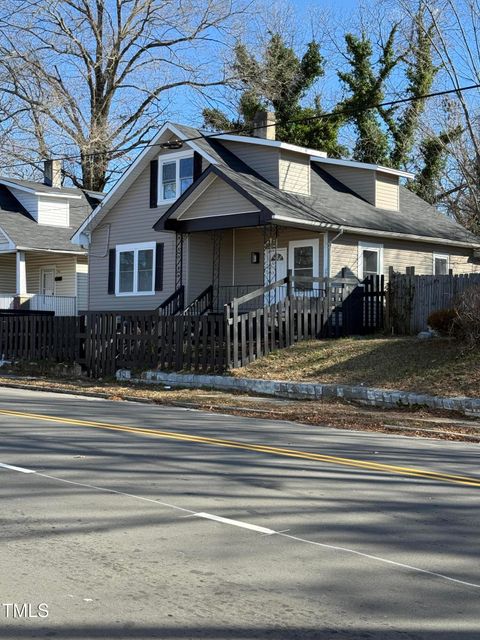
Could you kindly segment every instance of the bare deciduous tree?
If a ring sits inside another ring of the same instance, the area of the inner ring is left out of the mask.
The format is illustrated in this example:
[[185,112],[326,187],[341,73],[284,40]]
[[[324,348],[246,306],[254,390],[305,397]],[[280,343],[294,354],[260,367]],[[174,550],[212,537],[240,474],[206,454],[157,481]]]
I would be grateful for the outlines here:
[[103,190],[121,158],[125,158],[131,150],[146,142],[168,109],[174,91],[188,101],[188,90],[201,91],[226,82],[221,50],[230,43],[231,34],[239,35],[237,18],[247,9],[245,0],[3,0],[0,18],[0,121],[15,128],[16,133],[10,152],[10,157],[34,163],[40,156],[72,154],[72,161],[66,164],[66,171],[73,184],[94,190]]

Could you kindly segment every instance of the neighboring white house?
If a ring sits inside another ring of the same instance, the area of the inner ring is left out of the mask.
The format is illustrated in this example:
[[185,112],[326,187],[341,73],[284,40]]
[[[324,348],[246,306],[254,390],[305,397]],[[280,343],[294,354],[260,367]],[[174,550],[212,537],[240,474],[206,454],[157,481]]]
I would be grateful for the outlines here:
[[53,311],[58,315],[76,315],[79,310],[86,309],[88,302],[88,251],[71,242],[72,234],[101,200],[102,194],[86,192],[75,188],[61,187],[61,169],[59,161],[48,161],[45,168],[45,182],[41,183],[0,176],[0,310],[13,309]]

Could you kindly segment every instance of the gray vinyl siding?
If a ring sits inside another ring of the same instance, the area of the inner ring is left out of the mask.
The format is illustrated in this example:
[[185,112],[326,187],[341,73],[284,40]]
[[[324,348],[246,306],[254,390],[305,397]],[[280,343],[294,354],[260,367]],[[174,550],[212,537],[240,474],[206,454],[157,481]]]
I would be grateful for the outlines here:
[[[190,234],[187,247],[188,254],[186,258],[188,265],[186,286],[187,304],[194,300],[197,296],[213,282],[213,247],[212,234],[209,232],[199,232]],[[232,242],[234,230],[224,230],[221,234],[220,259],[219,272],[219,282],[220,286],[229,286],[233,284],[233,269]]]
[[310,195],[310,177],[311,173],[310,158],[308,155],[282,150],[281,152],[279,166],[279,188],[292,193],[296,193],[304,195]]
[[375,206],[384,209],[398,211],[400,206],[399,199],[399,180],[398,176],[390,175],[392,174],[383,173],[376,171],[376,195]]
[[10,253],[8,254],[0,255],[0,294],[10,293],[12,294],[16,292],[16,257],[15,253]]
[[280,154],[278,148],[239,142],[222,141],[222,145],[228,149],[249,166],[275,186],[279,186],[279,164]]
[[[263,258],[264,237],[262,228],[247,228],[249,229],[224,230],[222,237],[220,271],[220,286],[241,285],[252,285],[263,286],[264,277]],[[209,232],[191,233],[189,240],[188,271],[188,302],[192,300],[203,290],[212,283],[213,251],[211,236]],[[278,248],[288,248],[288,243],[293,240],[319,239],[319,273],[323,276],[323,234],[310,231],[286,227],[279,229]],[[260,262],[252,265],[251,258],[251,252],[258,252],[260,256]],[[235,246],[233,251],[233,237]]]
[[323,169],[371,204],[375,204],[375,172],[371,170],[321,163],[320,166]]
[[[100,225],[93,231],[89,254],[89,310],[152,310],[173,293],[175,285],[175,234],[171,232],[154,232],[153,226],[170,205],[150,209],[150,167],[147,166],[119,201],[114,205]],[[164,264],[163,291],[154,295],[132,296],[117,296],[108,294],[108,283],[109,249],[121,244],[148,242],[164,242]]]
[[480,272],[480,264],[472,259],[472,250],[430,243],[388,239],[379,237],[348,234],[344,234],[334,241],[331,247],[330,275],[334,277],[341,274],[342,268],[346,268],[348,273],[358,276],[358,241],[371,242],[375,244],[383,244],[384,250],[384,275],[388,276],[389,266],[393,267],[395,271],[405,273],[407,267],[414,266],[417,275],[431,275],[433,271],[433,253],[446,254],[450,255],[450,266],[455,274]]
[[259,210],[252,203],[241,195],[218,176],[211,185],[198,197],[187,211],[178,217],[183,220],[190,219],[202,218],[240,213],[254,212]]

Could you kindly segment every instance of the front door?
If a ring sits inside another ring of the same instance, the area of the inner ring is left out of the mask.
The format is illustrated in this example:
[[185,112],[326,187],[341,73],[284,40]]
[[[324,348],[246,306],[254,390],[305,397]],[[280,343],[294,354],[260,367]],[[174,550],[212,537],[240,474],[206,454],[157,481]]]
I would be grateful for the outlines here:
[[49,268],[43,268],[41,271],[41,276],[40,291],[42,295],[51,296],[55,295],[55,267]]
[[[270,273],[272,282],[280,280],[287,276],[287,248],[277,248],[276,250],[270,249],[266,250],[264,259],[270,261],[270,269],[265,269],[265,279],[266,281]],[[280,289],[275,289],[270,295],[265,293],[265,304],[270,304],[274,302],[277,302],[286,296],[287,287],[285,286]],[[270,283],[265,281],[265,287]]]

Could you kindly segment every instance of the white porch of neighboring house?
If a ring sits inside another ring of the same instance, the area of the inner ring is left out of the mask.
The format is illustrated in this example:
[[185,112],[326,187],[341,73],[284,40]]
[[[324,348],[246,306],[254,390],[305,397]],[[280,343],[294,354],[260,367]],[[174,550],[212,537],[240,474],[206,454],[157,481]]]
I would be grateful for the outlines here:
[[39,251],[18,250],[7,253],[0,253],[0,310],[46,311],[53,312],[58,316],[73,316],[87,308],[88,275],[87,256],[72,255],[67,253]]

